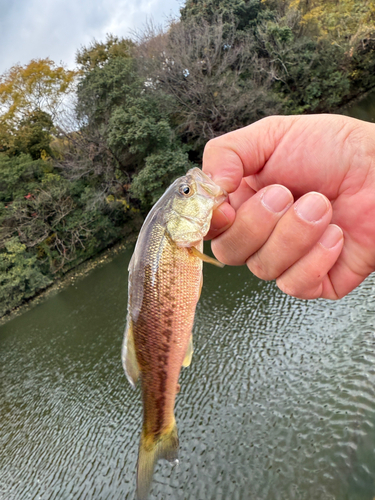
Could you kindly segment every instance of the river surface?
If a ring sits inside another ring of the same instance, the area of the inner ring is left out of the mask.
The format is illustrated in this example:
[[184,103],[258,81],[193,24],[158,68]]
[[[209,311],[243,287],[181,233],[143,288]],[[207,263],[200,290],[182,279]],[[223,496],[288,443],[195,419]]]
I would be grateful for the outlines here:
[[[375,489],[375,276],[371,276],[355,291],[339,302],[297,300],[281,293],[273,283],[260,282],[244,268],[217,268],[205,264],[203,292],[197,311],[194,333],[195,350],[191,366],[182,371],[176,409],[180,440],[180,463],[173,467],[163,460],[157,465],[150,498],[170,500],[374,500]],[[126,314],[127,290],[127,266],[133,249],[129,249],[68,287],[0,327],[0,500],[113,500],[134,499],[137,452],[142,413],[139,389],[132,390],[123,374],[120,353]],[[355,107],[347,112],[358,117]],[[363,113],[368,111],[370,103],[364,106]]]

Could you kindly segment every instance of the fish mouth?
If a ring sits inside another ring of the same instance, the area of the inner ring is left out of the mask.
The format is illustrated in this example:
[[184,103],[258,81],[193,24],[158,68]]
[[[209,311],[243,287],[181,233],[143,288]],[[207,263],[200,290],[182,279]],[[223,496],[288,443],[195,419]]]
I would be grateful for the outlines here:
[[226,199],[228,195],[226,191],[218,185],[206,174],[201,170],[196,167],[188,171],[187,175],[192,177],[196,183],[199,194],[205,196],[209,195],[210,198],[213,198],[214,202],[214,208],[220,205]]

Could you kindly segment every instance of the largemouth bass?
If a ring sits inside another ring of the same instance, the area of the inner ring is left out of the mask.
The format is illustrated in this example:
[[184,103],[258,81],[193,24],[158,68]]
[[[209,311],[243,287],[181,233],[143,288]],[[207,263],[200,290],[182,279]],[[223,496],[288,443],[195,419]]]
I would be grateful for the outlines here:
[[179,446],[177,428],[174,415],[175,396],[179,389],[178,380],[181,368],[190,364],[193,351],[192,332],[195,311],[202,285],[202,260],[221,265],[217,261],[203,254],[203,238],[208,232],[213,211],[226,197],[226,193],[198,168],[193,168],[183,177],[176,180],[153,207],[142,226],[129,267],[128,314],[122,353],[122,361],[128,380],[134,386],[140,378],[143,403],[143,424],[140,441],[137,468],[137,496],[139,500],[146,500],[150,488],[155,464],[160,457],[172,461],[176,460]]

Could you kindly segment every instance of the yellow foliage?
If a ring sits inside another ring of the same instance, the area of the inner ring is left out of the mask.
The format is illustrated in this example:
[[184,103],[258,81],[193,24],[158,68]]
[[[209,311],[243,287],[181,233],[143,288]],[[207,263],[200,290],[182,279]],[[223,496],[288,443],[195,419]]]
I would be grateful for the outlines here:
[[322,37],[333,37],[336,41],[343,40],[347,40],[350,44],[354,44],[358,39],[375,30],[375,0],[342,0],[338,1],[326,0],[289,0],[289,9],[297,9],[302,13],[301,24],[306,30]]
[[74,71],[65,69],[63,66],[57,66],[54,62],[48,59],[37,59],[33,60],[28,64],[23,66],[19,65],[14,66],[0,76],[0,123],[5,124],[10,128],[36,110],[42,110],[54,117],[61,102],[62,96],[71,90],[77,73]]
[[125,211],[129,210],[130,206],[128,202],[124,199],[119,199],[115,197],[115,196],[111,194],[106,197],[106,202],[109,204],[113,202],[118,202],[122,204]]
[[43,149],[41,152],[40,158],[45,161],[50,160],[51,158],[51,156]]

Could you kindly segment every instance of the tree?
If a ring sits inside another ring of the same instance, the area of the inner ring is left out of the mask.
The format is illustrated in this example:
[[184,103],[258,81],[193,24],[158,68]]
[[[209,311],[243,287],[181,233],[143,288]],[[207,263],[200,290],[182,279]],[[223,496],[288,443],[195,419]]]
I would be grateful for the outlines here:
[[[182,174],[189,166],[186,148],[181,145],[171,125],[171,98],[149,85],[148,79],[141,76],[137,62],[134,58],[130,58],[127,51],[116,50],[111,40],[111,55],[94,67],[87,65],[89,69],[81,74],[77,89],[77,115],[82,125],[80,131],[70,136],[69,146],[64,152],[65,159],[62,163],[65,175],[75,179],[82,177],[97,189],[98,196],[105,198],[111,197],[129,204],[130,196],[137,197],[146,209],[175,177]],[[154,172],[144,178],[152,179],[150,185],[143,183],[141,188],[131,189],[132,182],[146,166],[152,164]],[[176,154],[176,162],[168,162],[168,167],[159,166],[147,158],[159,155],[160,159],[164,153],[167,157]],[[170,177],[165,176],[166,168]],[[152,194],[148,193],[148,189],[152,190]]]
[[5,249],[0,254],[0,317],[9,311],[18,306],[25,300],[33,296],[39,291],[47,287],[52,282],[51,277],[44,276],[36,264],[37,257],[27,251],[26,246],[20,243],[18,238],[15,237],[6,242]]
[[335,109],[350,92],[350,81],[348,69],[345,65],[346,56],[343,48],[324,39],[318,41],[306,36],[298,36],[299,17],[292,17],[287,15],[274,21],[269,21],[259,26],[257,30],[257,37],[258,51],[263,57],[265,71],[269,72],[273,79],[272,91],[280,96],[284,113],[299,113]]
[[140,58],[144,63],[144,79],[149,78],[150,87],[172,97],[174,127],[184,142],[189,144],[199,157],[207,140],[256,120],[280,109],[277,97],[269,93],[272,82],[272,76],[264,70],[262,60],[258,57],[255,37],[252,32],[238,32],[234,24],[229,28],[218,15],[212,23],[194,18],[180,23],[173,24],[166,35],[158,34],[156,38],[149,35],[139,45]]
[[375,0],[369,0],[362,1],[356,0],[342,0],[334,2],[326,0],[293,0],[289,2],[289,9],[297,9],[302,13],[301,24],[304,27],[305,33],[310,33],[320,37],[326,37],[339,44],[347,42],[351,47],[360,39],[374,31],[375,13]]
[[[61,66],[57,66],[49,59],[31,60],[28,65],[22,66],[18,65],[14,66],[0,77],[0,131],[1,151],[16,155],[20,152],[30,152],[34,158],[40,156],[42,151],[48,152],[48,137],[52,130],[52,123],[56,119],[66,97],[74,88],[76,72],[68,70]],[[27,150],[28,144],[32,149]]]
[[192,21],[196,23],[204,22],[210,25],[214,25],[218,18],[220,18],[224,26],[228,25],[231,27],[235,26],[239,32],[247,28],[255,26],[266,9],[261,0],[204,0],[187,0],[186,4],[181,10],[181,22]]
[[106,42],[99,42],[94,39],[88,47],[81,47],[76,54],[76,61],[83,73],[87,73],[95,68],[102,67],[111,59],[120,57],[125,58],[131,58],[131,52],[135,44],[132,40],[128,39],[120,38],[111,34],[107,34]]
[[9,156],[22,154],[20,153],[30,154],[33,160],[48,156],[54,155],[50,146],[51,140],[51,135],[55,129],[51,118],[49,114],[40,110],[33,111],[28,117],[20,121],[18,127],[14,132],[12,136],[12,140],[9,144],[7,153]]
[[77,73],[75,71],[66,69],[62,66],[57,66],[54,62],[49,59],[35,59],[25,66],[15,65],[0,77],[0,93],[1,119],[0,124],[6,124],[11,128],[21,120],[26,118],[32,113],[39,110],[49,113],[52,119],[55,118],[64,98],[68,92],[72,90]]

